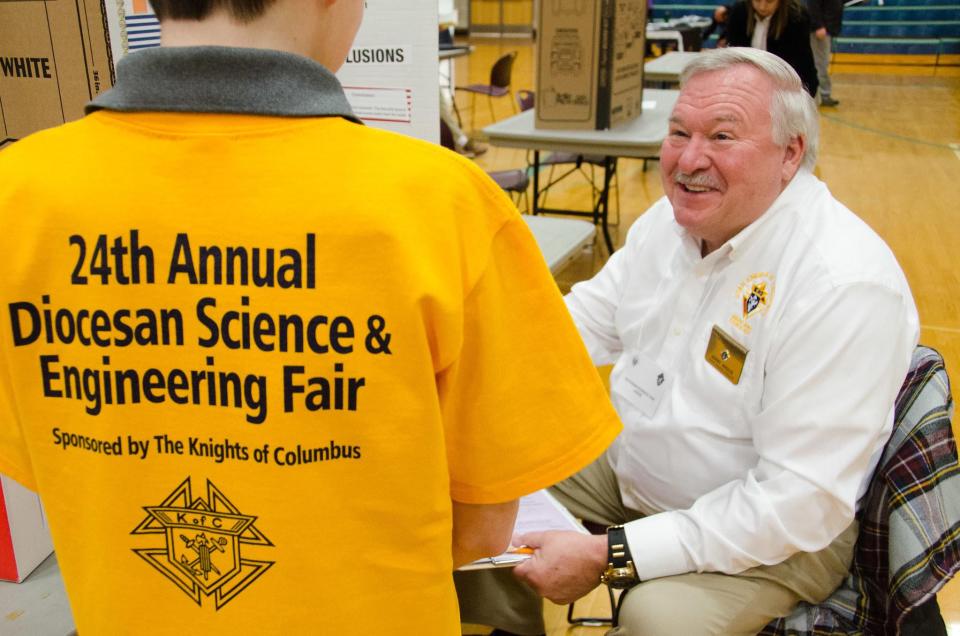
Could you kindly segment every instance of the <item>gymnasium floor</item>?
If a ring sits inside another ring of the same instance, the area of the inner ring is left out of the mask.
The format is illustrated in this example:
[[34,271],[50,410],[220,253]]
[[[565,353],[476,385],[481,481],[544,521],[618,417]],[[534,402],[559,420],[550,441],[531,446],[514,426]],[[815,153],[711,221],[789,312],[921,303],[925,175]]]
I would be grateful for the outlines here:
[[[893,61],[877,56],[877,64],[865,64],[863,55],[853,63],[835,63],[832,68],[833,96],[841,101],[840,107],[821,110],[821,152],[817,172],[839,199],[871,225],[891,246],[909,279],[921,317],[922,329],[921,342],[940,351],[946,360],[948,371],[960,387],[960,270],[952,251],[960,249],[960,66],[927,66],[883,63]],[[499,55],[514,50],[520,52],[514,72],[514,89],[533,89],[533,47],[529,40],[476,39],[471,42],[476,48],[472,55],[455,60],[456,83],[487,82],[490,68]],[[639,161],[622,160],[619,165],[619,222],[613,229],[614,242],[621,244],[631,223],[662,194],[658,163],[652,162],[645,173]],[[606,252],[598,243],[561,272],[557,282],[565,292],[573,282],[589,277],[601,266]],[[590,189],[583,180],[551,189],[550,206],[586,208]],[[549,636],[603,634],[604,628],[567,627],[565,608],[544,603]],[[525,151],[492,147],[476,161],[487,170],[525,167]],[[951,636],[960,636],[960,581],[949,584],[938,596]],[[601,589],[577,604],[578,609],[593,615],[607,611],[606,595]],[[477,100],[476,127],[480,129],[492,120],[485,100]],[[504,118],[514,113],[507,97],[495,103],[495,117]],[[468,108],[470,100],[459,95],[458,105]],[[485,633],[482,628],[464,630],[468,633]],[[466,110],[463,123],[469,125],[470,113]]]

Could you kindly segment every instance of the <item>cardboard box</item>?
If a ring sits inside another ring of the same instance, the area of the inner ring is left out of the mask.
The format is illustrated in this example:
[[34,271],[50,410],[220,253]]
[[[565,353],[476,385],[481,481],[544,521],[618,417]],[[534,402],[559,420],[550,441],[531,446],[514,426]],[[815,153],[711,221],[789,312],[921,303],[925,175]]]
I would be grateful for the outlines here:
[[114,77],[104,0],[2,0],[0,4],[0,147],[38,130],[55,126],[82,117],[85,103],[113,85]]
[[0,475],[0,580],[21,582],[42,562],[52,553],[53,547],[44,512],[37,494],[25,488],[10,478]]
[[540,0],[538,24],[536,110],[536,124],[538,128],[557,129],[604,129],[633,119],[641,113],[647,0]]

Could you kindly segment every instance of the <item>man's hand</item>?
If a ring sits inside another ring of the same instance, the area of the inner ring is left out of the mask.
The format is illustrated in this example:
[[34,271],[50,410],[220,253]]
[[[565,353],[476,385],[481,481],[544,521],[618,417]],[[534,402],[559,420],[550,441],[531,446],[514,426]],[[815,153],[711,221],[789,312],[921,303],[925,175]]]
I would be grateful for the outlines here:
[[549,531],[522,535],[514,540],[514,545],[524,545],[534,549],[533,557],[514,568],[514,575],[529,584],[537,593],[559,604],[571,603],[587,594],[599,584],[599,578],[607,563],[607,536],[586,535],[570,531]]
[[814,32],[817,39],[822,40],[826,38],[827,36],[827,31],[825,27],[821,27]]

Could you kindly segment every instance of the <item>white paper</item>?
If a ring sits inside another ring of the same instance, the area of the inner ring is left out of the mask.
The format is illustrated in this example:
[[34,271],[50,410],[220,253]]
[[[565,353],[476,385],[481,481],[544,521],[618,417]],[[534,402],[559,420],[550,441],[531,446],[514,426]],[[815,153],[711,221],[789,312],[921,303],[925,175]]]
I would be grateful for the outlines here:
[[514,534],[519,535],[533,532],[557,530],[562,531],[575,531],[585,534],[589,534],[587,530],[571,515],[569,511],[546,490],[541,490],[521,498]]

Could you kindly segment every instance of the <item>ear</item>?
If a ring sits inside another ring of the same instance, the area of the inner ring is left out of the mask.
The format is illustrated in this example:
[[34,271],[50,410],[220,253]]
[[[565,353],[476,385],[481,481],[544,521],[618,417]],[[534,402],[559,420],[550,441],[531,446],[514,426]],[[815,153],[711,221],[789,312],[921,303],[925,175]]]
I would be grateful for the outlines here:
[[797,172],[804,158],[806,149],[806,140],[804,136],[800,135],[796,135],[789,140],[784,149],[784,154],[782,166],[782,177],[783,183],[789,182]]

